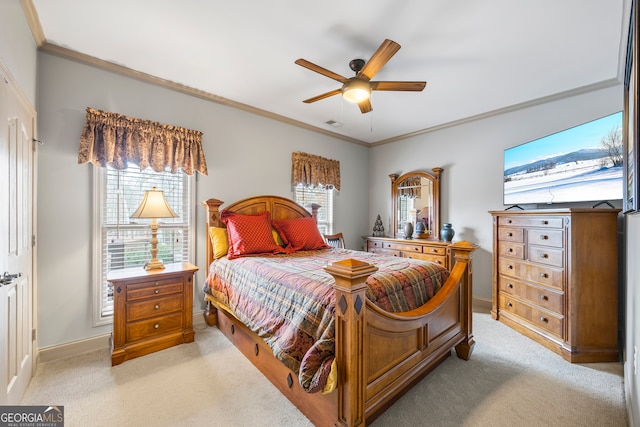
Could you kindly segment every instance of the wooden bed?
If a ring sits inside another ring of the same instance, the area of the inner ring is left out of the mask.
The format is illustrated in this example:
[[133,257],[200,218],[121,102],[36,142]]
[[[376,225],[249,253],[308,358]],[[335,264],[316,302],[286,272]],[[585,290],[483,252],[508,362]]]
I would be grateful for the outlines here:
[[[468,361],[474,346],[472,328],[472,271],[471,256],[476,246],[467,242],[459,242],[451,246],[455,262],[450,276],[434,297],[421,307],[405,313],[387,313],[365,298],[365,279],[377,269],[370,264],[353,259],[346,259],[324,268],[335,278],[336,311],[335,328],[335,356],[338,382],[335,390],[327,394],[305,392],[297,381],[297,375],[276,359],[267,344],[206,294],[207,306],[204,317],[209,326],[216,325],[235,346],[303,413],[317,426],[362,426],[369,423],[455,350],[458,357]],[[316,216],[292,201],[278,196],[260,196],[242,200],[228,205],[223,209],[242,214],[255,214],[269,210],[272,220]],[[208,235],[208,227],[224,227],[219,215],[223,201],[210,199],[201,203],[207,208],[207,266],[213,261],[213,247]]]

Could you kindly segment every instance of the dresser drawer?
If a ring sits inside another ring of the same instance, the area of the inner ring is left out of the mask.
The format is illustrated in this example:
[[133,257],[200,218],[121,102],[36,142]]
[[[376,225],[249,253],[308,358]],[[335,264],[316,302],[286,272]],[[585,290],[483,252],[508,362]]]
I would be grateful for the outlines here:
[[498,265],[499,273],[508,276],[522,279],[558,289],[563,290],[564,286],[563,281],[563,270],[549,266],[535,265],[525,262],[504,258],[499,258]]
[[404,252],[409,252],[422,253],[422,245],[412,244],[409,242],[405,244],[403,243],[388,242],[384,242],[383,248],[387,249],[398,250]]
[[510,217],[499,217],[499,226],[519,226],[532,227],[555,228],[563,228],[563,217],[555,217],[533,216],[514,216]]
[[370,252],[375,253],[380,255],[401,257],[401,252],[397,250],[386,249],[378,248],[371,248],[367,251]]
[[126,325],[126,341],[135,341],[141,339],[148,339],[153,337],[162,335],[172,330],[180,330],[183,326],[182,321],[183,317],[183,313],[176,313],[170,315],[132,323]]
[[160,296],[182,292],[183,288],[183,284],[182,277],[158,280],[143,282],[127,286],[126,297],[128,302],[155,296]]
[[519,259],[524,259],[524,245],[520,243],[514,243],[502,242],[499,247],[499,255],[502,256],[514,258]]
[[498,227],[498,240],[501,241],[513,242],[522,243],[524,242],[524,229],[520,228],[508,227]]
[[529,248],[529,260],[532,262],[540,263],[554,266],[559,267],[563,267],[563,250],[554,248],[547,247],[543,247],[531,245]]
[[403,252],[403,256],[407,258],[416,259],[427,261],[446,267],[446,256],[433,255],[429,254],[408,252]]
[[537,328],[553,335],[563,340],[563,325],[564,317],[551,313],[528,304],[510,296],[501,294],[499,298],[499,308],[503,310],[518,316]]
[[556,230],[534,229],[528,229],[528,243],[531,244],[543,246],[559,247],[563,247],[563,230]]
[[445,256],[447,252],[445,247],[433,246],[423,246],[423,253],[425,254],[436,255]]
[[367,251],[372,252],[374,252],[374,249],[382,249],[383,247],[383,243],[382,241],[374,240],[376,241],[368,240],[367,241]]
[[504,276],[499,276],[499,292],[517,297],[528,302],[559,314],[560,316],[564,311],[564,296],[563,292],[559,290],[532,285]]
[[177,294],[173,296],[158,298],[154,298],[143,301],[127,304],[126,309],[127,322],[140,320],[146,318],[162,316],[172,312],[183,310],[183,299],[181,294]]

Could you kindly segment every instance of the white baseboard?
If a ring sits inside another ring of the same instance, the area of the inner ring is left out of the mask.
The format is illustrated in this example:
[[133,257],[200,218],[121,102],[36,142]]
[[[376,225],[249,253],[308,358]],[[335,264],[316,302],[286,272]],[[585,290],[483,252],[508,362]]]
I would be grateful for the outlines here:
[[[66,358],[88,352],[109,349],[111,348],[111,334],[106,334],[98,336],[48,347],[39,348],[37,351],[36,363],[46,362]],[[193,312],[193,328],[206,327],[203,315],[203,311]]]

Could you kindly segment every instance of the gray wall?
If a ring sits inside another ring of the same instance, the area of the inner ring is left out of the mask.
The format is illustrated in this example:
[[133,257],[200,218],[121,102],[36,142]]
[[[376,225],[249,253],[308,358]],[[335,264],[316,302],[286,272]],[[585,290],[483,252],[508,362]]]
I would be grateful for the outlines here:
[[[467,240],[481,245],[474,258],[474,297],[490,301],[492,296],[491,284],[492,278],[491,262],[492,256],[492,223],[489,211],[504,209],[502,200],[503,150],[622,109],[622,87],[614,87],[503,114],[432,132],[401,141],[374,147],[371,153],[370,217],[379,212],[388,231],[391,211],[389,174],[421,170],[429,171],[436,166],[444,168],[441,183],[441,222],[451,222],[456,233],[454,240]],[[369,220],[372,228],[375,217]]]
[[[92,164],[77,165],[77,152],[87,106],[98,109],[203,131],[203,145],[210,175],[196,177],[196,201],[214,197],[227,202],[259,194],[273,194],[291,198],[291,152],[302,151],[339,160],[341,164],[341,191],[335,196],[335,228],[345,233],[348,247],[357,247],[367,228],[368,193],[362,190],[368,187],[369,148],[335,139],[245,112],[165,89],[42,52],[38,56],[38,87],[39,135],[44,144],[39,151],[38,246],[39,268],[38,344],[41,348],[111,333],[111,325],[92,327],[92,221],[93,217]],[[196,301],[201,301],[200,286],[204,279],[205,263],[205,210],[198,204],[196,218],[196,255],[193,260],[200,268],[196,282]]]

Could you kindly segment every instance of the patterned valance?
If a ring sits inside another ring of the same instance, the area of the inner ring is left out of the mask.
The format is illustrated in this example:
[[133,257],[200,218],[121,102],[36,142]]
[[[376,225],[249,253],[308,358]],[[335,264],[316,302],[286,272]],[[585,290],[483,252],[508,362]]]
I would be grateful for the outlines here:
[[97,166],[105,167],[109,166],[118,169],[126,169],[131,162],[143,169],[150,167],[157,172],[161,172],[168,168],[174,173],[181,171],[189,175],[196,171],[204,175],[208,173],[204,154],[202,148],[202,132],[121,115],[87,108],[86,121],[80,140],[78,163],[90,162]]
[[307,187],[332,187],[340,192],[340,161],[329,159],[318,156],[300,152],[294,152],[292,155],[292,183],[294,187],[301,184]]
[[402,197],[411,198],[421,198],[421,177],[409,177],[402,181],[398,186],[399,192]]

